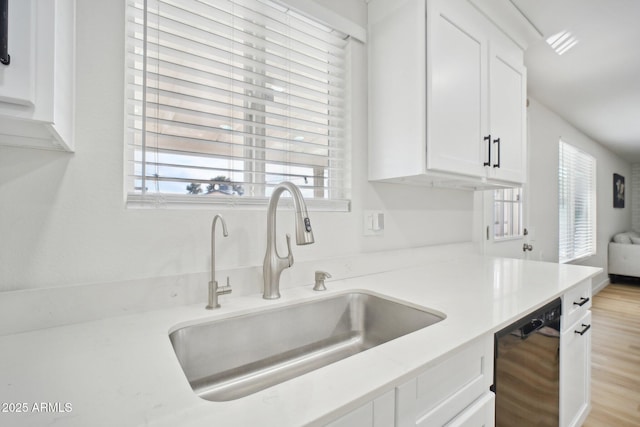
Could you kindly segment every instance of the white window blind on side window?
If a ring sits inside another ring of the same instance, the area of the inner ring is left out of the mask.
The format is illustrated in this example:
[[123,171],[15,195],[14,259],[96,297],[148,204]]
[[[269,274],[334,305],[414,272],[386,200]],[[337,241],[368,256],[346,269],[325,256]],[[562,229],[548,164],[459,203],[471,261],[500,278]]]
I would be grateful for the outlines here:
[[347,36],[269,0],[128,0],[128,75],[129,189],[130,195],[194,195],[216,201],[241,200],[264,201],[279,182],[290,181],[298,185],[307,199],[347,201],[349,194],[349,173],[348,146],[345,138],[347,81]]
[[596,254],[596,161],[594,157],[561,140],[559,144],[559,262],[568,262]]

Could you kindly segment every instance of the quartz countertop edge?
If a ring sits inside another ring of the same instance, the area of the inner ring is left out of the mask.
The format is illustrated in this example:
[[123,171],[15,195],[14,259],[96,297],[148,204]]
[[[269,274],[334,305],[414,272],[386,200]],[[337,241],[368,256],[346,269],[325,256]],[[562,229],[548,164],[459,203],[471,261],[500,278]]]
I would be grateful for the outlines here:
[[[283,426],[321,425],[358,407],[418,374],[456,349],[487,334],[491,334],[601,272],[600,268],[474,255],[427,265],[326,282],[328,291],[316,293],[308,286],[285,289],[280,300],[264,301],[260,294],[220,299],[223,308],[213,311],[204,310],[205,303],[164,309],[0,337],[0,403],[26,404],[24,412],[0,412],[0,425],[25,426],[38,425],[83,426],[242,426],[246,425]],[[209,402],[195,395],[181,369],[168,337],[169,332],[183,326],[264,310],[353,290],[368,292],[447,315],[443,321],[246,397],[228,402]]]

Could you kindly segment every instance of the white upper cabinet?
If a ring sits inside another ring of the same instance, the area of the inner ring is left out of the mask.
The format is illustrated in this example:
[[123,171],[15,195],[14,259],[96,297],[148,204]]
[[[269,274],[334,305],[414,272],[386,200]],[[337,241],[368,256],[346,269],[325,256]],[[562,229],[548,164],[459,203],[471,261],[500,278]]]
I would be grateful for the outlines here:
[[496,33],[493,37],[489,50],[490,57],[489,66],[489,124],[489,132],[491,136],[491,154],[490,177],[495,179],[518,183],[526,182],[526,69],[522,63],[522,54],[513,46],[511,41],[501,34]]
[[491,22],[474,6],[466,0],[405,0],[399,1],[371,0],[369,7],[369,180],[450,185],[471,188],[521,184],[526,178],[526,71],[523,65],[523,50]]
[[[29,106],[33,106],[35,102],[35,51],[32,47],[32,43],[35,42],[32,29],[33,25],[32,21],[34,0],[10,0],[7,5],[11,16],[7,27],[2,29],[8,31],[8,55],[0,67],[0,102]],[[26,26],[14,24],[15,23],[27,23]]]
[[484,153],[482,136],[487,134],[485,114],[487,62],[487,39],[476,10],[470,7],[461,8],[459,2],[441,1],[427,2],[426,29],[427,44],[426,51],[427,71],[426,75],[427,87],[426,143],[427,169],[481,177],[486,176],[486,168],[482,159]]
[[8,43],[9,65],[0,64],[0,145],[73,151],[74,82],[75,62],[74,52],[75,42],[75,0],[8,0]]

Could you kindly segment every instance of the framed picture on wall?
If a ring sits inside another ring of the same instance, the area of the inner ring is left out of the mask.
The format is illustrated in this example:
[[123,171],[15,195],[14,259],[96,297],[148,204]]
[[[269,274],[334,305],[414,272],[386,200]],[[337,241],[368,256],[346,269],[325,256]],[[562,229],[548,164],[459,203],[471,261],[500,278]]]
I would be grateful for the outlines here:
[[614,173],[613,176],[613,208],[625,208],[625,177]]

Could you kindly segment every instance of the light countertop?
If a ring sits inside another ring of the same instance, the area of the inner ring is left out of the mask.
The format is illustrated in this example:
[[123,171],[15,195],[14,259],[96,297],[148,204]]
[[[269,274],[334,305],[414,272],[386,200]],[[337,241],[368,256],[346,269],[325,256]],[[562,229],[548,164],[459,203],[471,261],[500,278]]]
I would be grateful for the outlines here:
[[[260,294],[238,297],[221,297],[222,308],[213,312],[204,310],[204,303],[123,316],[0,337],[0,425],[23,426],[221,426],[285,426],[320,425],[357,407],[404,382],[453,350],[487,333],[493,333],[527,313],[561,295],[568,289],[602,272],[599,268],[477,256],[467,256],[453,260],[341,280],[327,281],[328,292],[319,293],[306,286],[283,290],[281,300],[264,301]],[[167,334],[179,326],[266,309],[351,290],[363,290],[446,314],[446,320],[249,396],[230,402],[212,402],[201,399],[194,394],[180,367]],[[15,413],[17,404],[27,411]]]

